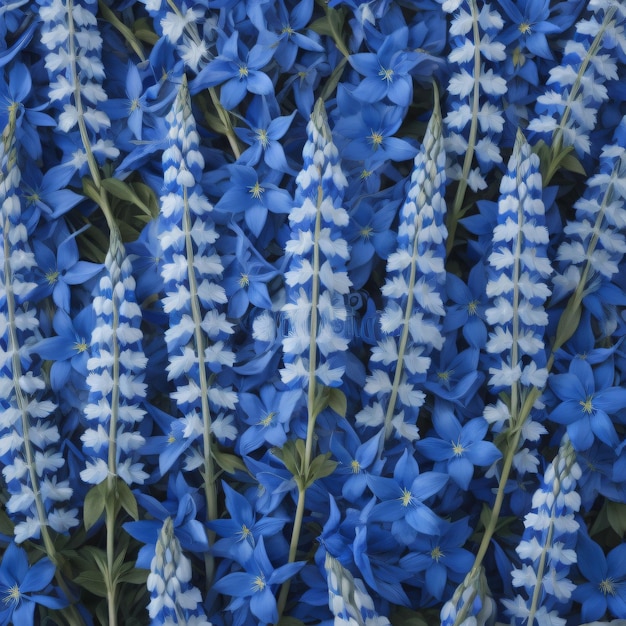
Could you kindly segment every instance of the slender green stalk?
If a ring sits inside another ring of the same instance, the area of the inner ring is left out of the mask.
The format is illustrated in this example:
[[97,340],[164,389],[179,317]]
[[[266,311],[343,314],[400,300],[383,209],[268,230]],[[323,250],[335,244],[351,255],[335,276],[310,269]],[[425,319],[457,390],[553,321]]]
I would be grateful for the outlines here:
[[[415,286],[417,267],[419,232],[421,228],[422,218],[418,212],[415,222],[415,234],[414,238],[410,273],[408,287],[408,296],[404,316],[402,332],[398,348],[398,354],[392,387],[392,390],[386,412],[384,424],[385,440],[389,438],[392,432],[392,420],[400,385],[404,363],[404,356],[408,341],[410,319],[412,314],[414,297],[413,292]],[[383,445],[382,439],[380,444]]]
[[[208,399],[209,385],[205,356],[204,334],[201,327],[202,317],[198,295],[198,288],[195,274],[193,244],[191,233],[192,227],[187,188],[184,186],[183,199],[184,204],[183,227],[185,238],[187,265],[192,315],[194,326],[195,351],[198,359],[198,373],[201,392],[201,405],[203,429],[204,477],[204,488],[207,505],[207,516],[209,521],[218,519],[217,493],[215,479],[215,470],[212,455],[212,417]],[[205,554],[206,584],[209,588],[213,578],[214,568],[213,557],[209,554]],[[214,539],[214,533],[207,530],[207,535],[211,545]]]
[[[317,351],[317,336],[319,288],[320,254],[319,242],[321,227],[321,207],[323,199],[323,191],[321,182],[322,174],[320,170],[320,181],[317,192],[315,231],[313,241],[313,259],[309,356],[309,369],[307,399],[307,431],[305,445],[305,453],[301,470],[301,477],[298,481],[298,498],[289,551],[288,562],[293,563],[296,559],[305,507],[304,508],[307,486],[307,479],[309,474],[313,452],[315,422],[316,422],[315,404],[317,389],[316,371]],[[282,614],[285,607],[290,586],[289,579],[282,584],[277,603],[279,618]]]

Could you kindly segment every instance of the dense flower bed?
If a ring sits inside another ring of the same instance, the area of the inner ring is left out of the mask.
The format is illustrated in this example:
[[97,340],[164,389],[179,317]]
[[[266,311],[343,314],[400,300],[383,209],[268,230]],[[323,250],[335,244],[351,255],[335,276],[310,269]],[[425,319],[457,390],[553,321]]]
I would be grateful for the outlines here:
[[622,344],[626,330],[626,6],[617,0],[314,0],[0,0],[0,466],[0,624],[216,625],[477,626],[498,624],[553,626],[626,618],[626,357]]

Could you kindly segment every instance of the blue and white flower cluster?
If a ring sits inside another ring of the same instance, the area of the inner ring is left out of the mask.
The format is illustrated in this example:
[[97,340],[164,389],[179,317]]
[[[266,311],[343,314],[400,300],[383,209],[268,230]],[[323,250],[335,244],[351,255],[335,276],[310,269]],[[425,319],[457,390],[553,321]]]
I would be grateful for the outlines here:
[[36,0],[0,1],[0,543],[0,624],[261,626],[331,624],[559,625],[626,620],[626,351],[626,117],[624,4],[616,0],[210,0]]

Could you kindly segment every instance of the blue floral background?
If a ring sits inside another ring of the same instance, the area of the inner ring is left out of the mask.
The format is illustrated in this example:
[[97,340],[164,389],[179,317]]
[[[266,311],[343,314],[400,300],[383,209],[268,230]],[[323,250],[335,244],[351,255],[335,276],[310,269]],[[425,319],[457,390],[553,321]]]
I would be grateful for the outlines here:
[[626,264],[626,4],[615,0],[0,0],[0,611],[0,625],[306,626],[576,626],[626,621]]

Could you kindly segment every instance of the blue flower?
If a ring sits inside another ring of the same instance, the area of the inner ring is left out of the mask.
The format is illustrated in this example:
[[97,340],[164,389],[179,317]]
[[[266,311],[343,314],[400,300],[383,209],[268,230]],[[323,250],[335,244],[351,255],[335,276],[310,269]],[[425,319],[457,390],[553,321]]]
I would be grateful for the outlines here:
[[431,534],[418,534],[414,542],[409,547],[411,552],[400,560],[400,566],[413,573],[425,573],[425,587],[429,594],[437,600],[441,600],[448,580],[458,583],[470,569],[474,560],[472,553],[462,547],[469,537],[472,531],[467,518],[462,518],[454,522],[447,522],[441,521],[438,532]]
[[12,541],[4,552],[0,564],[0,626],[7,626],[14,624],[35,624],[34,611],[37,604],[54,609],[66,607],[68,602],[51,593],[52,589],[50,585],[55,573],[56,567],[47,556],[30,566],[25,549],[17,547]]
[[55,304],[65,312],[70,312],[70,286],[83,284],[102,270],[102,265],[79,260],[79,252],[75,234],[64,238],[58,246],[56,253],[41,241],[35,248],[35,257],[37,261],[36,269],[39,275],[39,285],[33,297],[36,301],[51,294]]
[[274,7],[259,3],[254,5],[255,13],[263,13],[263,19],[253,16],[253,20],[261,32],[264,28],[263,21],[267,20],[268,27],[274,29],[277,38],[273,45],[275,49],[274,57],[281,69],[285,73],[292,69],[296,60],[298,51],[302,50],[318,52],[325,52],[323,48],[313,35],[308,36],[298,31],[307,27],[310,22],[314,5],[313,0],[301,0],[294,4],[293,8],[289,14],[286,4],[283,0],[279,0]]
[[238,449],[242,455],[247,455],[267,442],[273,446],[281,447],[286,441],[290,420],[301,404],[303,397],[302,391],[297,389],[283,391],[279,390],[272,384],[265,384],[256,393],[239,393],[239,409],[245,422],[249,425],[241,435],[238,441]]
[[250,126],[249,130],[238,126],[235,130],[238,137],[251,147],[244,151],[237,161],[244,165],[254,166],[263,158],[264,162],[272,169],[281,172],[291,172],[286,160],[283,147],[278,140],[282,138],[288,130],[295,115],[295,110],[291,115],[271,117],[266,99],[262,97],[255,97],[248,108],[244,121]]
[[275,569],[268,557],[265,549],[263,537],[261,536],[251,556],[244,565],[245,571],[231,573],[226,575],[214,583],[213,590],[222,593],[233,596],[233,599],[227,608],[233,611],[248,604],[251,613],[259,620],[258,624],[275,624],[278,620],[278,614],[275,595],[275,586],[286,581],[298,572],[303,566],[304,562],[288,563]]
[[562,26],[556,23],[551,17],[550,0],[522,0],[515,3],[510,0],[498,0],[498,3],[502,8],[510,23],[500,34],[499,40],[508,45],[516,42],[522,48],[545,59],[552,59],[553,57],[546,39],[546,35],[562,32]]
[[53,321],[53,327],[57,335],[40,340],[32,349],[44,359],[54,361],[50,370],[50,385],[56,391],[61,391],[72,377],[73,384],[85,388],[85,379],[88,373],[87,362],[90,356],[90,345],[92,332],[95,325],[95,318],[92,306],[87,306],[76,314],[73,321],[63,309],[57,309]]
[[433,422],[438,438],[432,435],[424,438],[415,444],[418,451],[431,460],[441,462],[445,461],[447,465],[447,471],[450,476],[462,489],[467,490],[474,473],[474,466],[489,466],[502,455],[493,443],[484,440],[488,427],[487,422],[481,417],[470,420],[462,426],[450,409],[443,409],[436,412],[433,416]]
[[234,164],[227,167],[228,179],[228,185],[215,207],[217,211],[228,211],[236,215],[243,212],[246,225],[257,238],[265,227],[269,212],[276,214],[287,214],[293,205],[293,201],[289,193],[272,182],[275,177],[270,174],[264,179],[260,180],[257,172],[251,167]]
[[219,55],[204,67],[190,84],[190,91],[193,95],[206,88],[221,84],[220,101],[223,107],[227,110],[234,109],[244,98],[248,92],[260,95],[271,95],[274,91],[274,86],[269,76],[261,70],[272,60],[274,49],[269,45],[258,43],[248,50],[245,45],[239,42],[239,32],[235,30],[229,38],[218,43]]
[[225,508],[232,518],[209,521],[207,524],[210,530],[215,531],[219,536],[224,537],[213,545],[212,549],[215,554],[233,559],[242,564],[246,563],[252,556],[255,547],[262,537],[271,537],[279,533],[288,521],[287,517],[276,517],[265,515],[258,519],[256,514],[248,499],[235,491],[226,483],[222,481],[225,497]]
[[436,472],[426,472],[420,475],[418,465],[406,449],[394,467],[393,478],[369,475],[368,484],[371,490],[381,501],[373,508],[370,519],[374,521],[385,521],[392,522],[392,534],[399,543],[407,546],[416,538],[417,532],[429,534],[439,532],[439,519],[423,501],[440,491],[449,479],[447,474]]
[[608,445],[616,447],[620,441],[609,415],[626,407],[626,388],[612,385],[614,379],[603,376],[596,377],[590,364],[583,360],[575,359],[570,364],[569,372],[552,376],[550,380],[550,388],[561,401],[549,414],[550,419],[555,422],[566,425],[568,434],[576,450],[586,450],[593,444],[594,436]]
[[342,116],[336,124],[335,131],[347,140],[342,149],[342,158],[365,161],[365,167],[369,169],[378,163],[386,160],[401,161],[412,159],[416,154],[417,150],[409,141],[392,136],[399,130],[403,120],[404,110],[399,106],[387,106],[381,103],[360,105],[354,99],[351,103],[346,101],[342,105],[350,111],[358,111],[354,114]]
[[480,349],[485,346],[487,339],[487,330],[484,318],[486,305],[486,295],[485,291],[487,279],[485,269],[482,263],[478,263],[471,268],[466,283],[454,274],[448,273],[446,281],[446,293],[451,301],[446,308],[446,314],[443,320],[443,333],[446,334],[453,330],[461,329],[463,336],[470,347]]
[[393,103],[403,107],[408,107],[412,100],[413,92],[413,82],[409,71],[420,62],[420,58],[427,56],[422,53],[407,50],[409,31],[404,25],[386,36],[382,44],[375,53],[359,53],[351,55],[349,60],[352,66],[365,77],[352,92],[352,96],[363,102],[374,103],[382,100],[386,97]]
[[605,556],[600,546],[591,539],[585,532],[581,531],[578,537],[577,547],[578,559],[578,567],[588,582],[580,584],[574,591],[573,598],[582,605],[581,614],[582,621],[587,622],[602,619],[608,609],[612,615],[618,618],[626,619],[626,544],[620,544],[612,550]]

